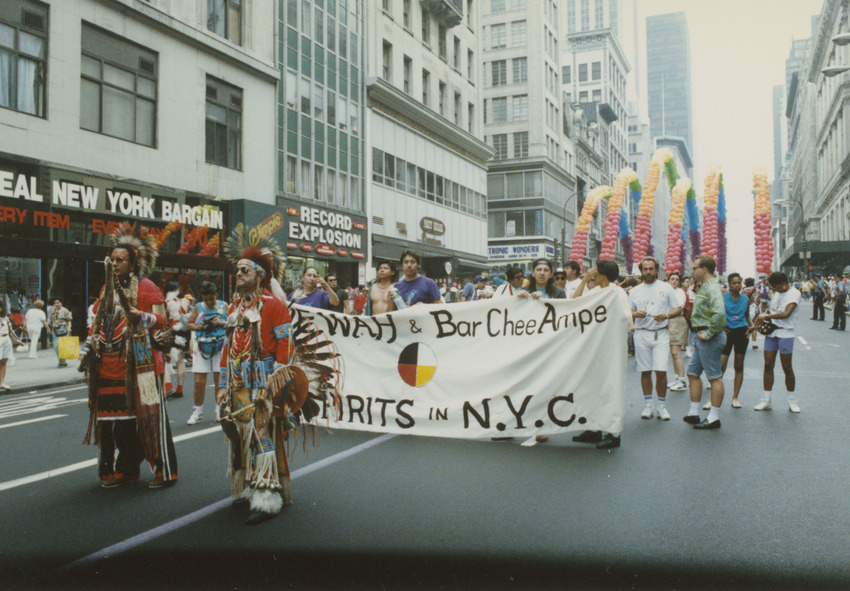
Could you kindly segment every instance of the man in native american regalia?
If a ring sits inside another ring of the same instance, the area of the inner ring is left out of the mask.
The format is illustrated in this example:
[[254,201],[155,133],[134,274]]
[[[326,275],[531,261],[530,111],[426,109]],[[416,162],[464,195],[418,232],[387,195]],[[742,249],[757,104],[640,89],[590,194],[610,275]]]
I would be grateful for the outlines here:
[[105,262],[106,282],[94,307],[95,318],[80,356],[81,367],[85,367],[88,376],[90,419],[85,444],[90,443],[94,426],[95,444],[99,445],[99,478],[104,489],[138,481],[141,461],[146,458],[155,476],[148,483],[148,488],[158,488],[175,483],[178,476],[176,455],[163,397],[164,360],[160,352],[154,349],[154,339],[167,325],[163,295],[153,282],[144,277],[155,262],[157,251],[153,238],[139,240],[124,226],[111,237],[112,247],[110,255]]
[[272,239],[266,238],[246,244],[244,229],[240,226],[227,242],[227,253],[236,269],[236,295],[228,310],[227,336],[221,359],[221,373],[215,402],[221,405],[221,425],[231,444],[229,470],[234,505],[250,501],[248,524],[257,524],[276,516],[284,505],[291,504],[289,470],[284,442],[297,423],[292,414],[298,411],[307,396],[308,385],[305,374],[292,365],[294,350],[291,317],[287,306],[269,290],[283,263],[280,249]]

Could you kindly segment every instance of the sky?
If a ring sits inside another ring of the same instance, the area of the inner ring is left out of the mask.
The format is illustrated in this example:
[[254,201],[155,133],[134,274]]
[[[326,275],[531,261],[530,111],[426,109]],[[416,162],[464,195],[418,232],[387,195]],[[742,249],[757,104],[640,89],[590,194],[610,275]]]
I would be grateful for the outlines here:
[[[626,0],[621,20],[623,28],[623,48],[633,63],[634,53],[630,22],[633,18],[633,2],[637,5],[642,84],[646,88],[645,45],[645,20],[647,16],[682,11],[686,12],[690,36],[695,178],[691,179],[698,194],[702,194],[706,172],[710,166],[717,165],[722,169],[728,208],[728,271],[738,271],[746,277],[754,274],[752,172],[755,167],[767,169],[769,179],[773,180],[773,85],[785,84],[785,62],[790,52],[792,40],[811,38],[811,16],[820,14],[824,0]],[[646,171],[637,171],[642,178]]]

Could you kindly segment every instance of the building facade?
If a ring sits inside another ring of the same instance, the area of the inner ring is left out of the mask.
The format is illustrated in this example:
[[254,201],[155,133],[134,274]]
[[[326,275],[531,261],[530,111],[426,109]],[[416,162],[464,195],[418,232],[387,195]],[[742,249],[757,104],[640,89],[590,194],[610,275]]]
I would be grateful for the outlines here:
[[435,279],[448,279],[460,274],[477,274],[486,267],[487,221],[486,195],[487,161],[493,152],[481,139],[480,52],[477,28],[480,17],[478,2],[455,0],[384,0],[366,3],[366,27],[369,32],[366,53],[367,128],[369,148],[366,155],[371,177],[367,187],[373,265],[383,260],[398,261],[402,251],[410,249],[422,257],[420,271]]
[[646,17],[646,32],[647,96],[651,132],[655,137],[667,136],[680,137],[685,140],[689,154],[693,155],[693,138],[691,68],[688,23],[684,12]]
[[233,226],[245,220],[233,218],[231,209],[248,199],[271,210],[274,206],[274,98],[278,75],[275,60],[273,0],[209,3],[203,0],[137,2],[132,0],[62,2],[57,0],[5,0],[0,7],[4,67],[0,73],[0,254],[0,295],[13,315],[21,315],[37,299],[63,298],[74,315],[74,334],[84,333],[87,302],[101,287],[108,233],[124,220],[134,224],[137,234],[156,235],[162,253],[153,279],[161,284],[176,278],[184,290],[196,289],[200,279],[213,279],[227,292],[226,266],[219,256],[220,246]]
[[362,0],[316,2],[297,0],[278,0],[277,53],[280,75],[277,98],[276,203],[285,221],[284,233],[287,253],[286,282],[294,287],[300,285],[300,276],[308,266],[315,267],[321,275],[336,274],[340,287],[365,283],[369,248],[364,177],[367,169],[365,111],[366,3]]
[[577,196],[574,173],[575,147],[564,132],[564,113],[561,95],[560,6],[552,0],[534,2],[522,0],[485,2],[482,18],[481,80],[483,85],[484,121],[484,137],[495,153],[489,165],[487,194],[488,202],[489,261],[499,272],[514,264],[529,269],[533,259],[543,257],[555,260],[562,233],[571,241],[576,215]]

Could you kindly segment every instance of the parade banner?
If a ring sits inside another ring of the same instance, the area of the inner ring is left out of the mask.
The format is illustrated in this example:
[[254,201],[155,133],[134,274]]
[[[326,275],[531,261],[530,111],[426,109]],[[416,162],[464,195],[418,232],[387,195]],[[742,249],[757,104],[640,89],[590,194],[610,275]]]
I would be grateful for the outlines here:
[[345,315],[313,308],[292,306],[295,335],[313,333],[330,342],[340,386],[338,409],[326,403],[319,422],[336,428],[375,432],[459,438],[552,434],[588,429],[620,433],[623,427],[625,374],[627,359],[628,312],[614,289],[596,290],[577,300],[524,300],[516,297],[480,300],[464,304],[421,305],[374,317]]

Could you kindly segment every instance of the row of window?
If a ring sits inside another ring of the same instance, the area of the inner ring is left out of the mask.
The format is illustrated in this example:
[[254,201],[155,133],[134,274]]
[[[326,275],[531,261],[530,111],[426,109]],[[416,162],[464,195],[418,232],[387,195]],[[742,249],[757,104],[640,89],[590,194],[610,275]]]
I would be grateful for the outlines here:
[[[156,52],[111,34],[84,22],[82,28],[80,83],[80,128],[150,147],[156,147],[159,56]],[[4,12],[5,19],[0,24],[0,106],[40,117],[46,117],[45,101],[48,17],[47,7],[35,2],[17,2],[21,12]],[[208,76],[206,85],[205,114],[205,157],[208,162],[241,170],[242,90]]]
[[[567,33],[575,33],[579,28],[576,15],[576,1],[580,2],[580,30],[582,32],[591,30],[591,19],[590,0],[567,0]],[[600,29],[605,28],[604,16],[605,12],[604,7],[604,0],[593,0],[594,29]],[[609,13],[609,22],[608,26],[616,36],[618,29],[618,11],[617,4],[618,0],[608,0],[609,4],[608,15]]]
[[[492,137],[492,145],[495,151],[494,160],[501,160],[511,158],[523,158],[528,157],[529,139],[528,132],[516,132],[512,134],[494,134]],[[512,136],[513,151],[510,157],[508,153],[509,135]]]
[[[510,97],[497,97],[484,100],[485,109],[484,114],[485,123],[489,124],[494,123],[500,123],[524,121],[528,121],[528,94],[523,94]],[[511,119],[508,118],[508,102],[509,98],[511,105]]]
[[[337,1],[328,0],[324,3],[317,2],[315,7],[313,0],[287,0],[286,23],[292,31],[299,30],[303,34],[302,45],[311,41],[344,59],[350,59],[353,65],[359,63],[360,51],[360,20],[354,13],[347,10],[345,2],[341,2],[337,13]],[[358,2],[351,2],[350,9],[356,9]],[[291,67],[298,67],[292,64],[287,64]],[[309,49],[305,54],[309,56]]]
[[527,8],[527,0],[489,0],[490,14],[494,14],[504,12],[508,10],[523,10]]
[[508,23],[494,24],[488,27],[489,35],[489,49],[496,49],[508,47],[521,47],[526,45],[528,40],[527,31],[527,20],[524,20],[510,22],[510,43],[508,43]]
[[[489,67],[489,79],[491,87],[507,85],[508,81],[507,69],[508,59],[490,61],[485,67]],[[519,57],[510,60],[511,66],[511,84],[517,84],[528,83],[528,62],[527,57]],[[485,86],[487,81],[485,77]]]
[[[591,70],[590,80],[596,81],[601,80],[602,76],[601,67],[601,62],[597,61],[590,64]],[[578,82],[585,82],[589,80],[588,75],[588,63],[578,64]],[[562,71],[562,80],[565,85],[571,83],[571,66],[563,66]]]
[[372,149],[372,177],[373,181],[406,193],[482,219],[486,217],[486,200],[485,196],[462,185],[449,180],[435,173],[375,148]]
[[300,159],[295,155],[289,154],[285,155],[285,169],[282,163],[284,156],[280,153],[279,176],[283,185],[280,189],[303,198],[311,198],[326,203],[361,212],[365,209],[360,177],[355,173],[350,174],[335,169],[330,166],[324,166],[309,159]]

